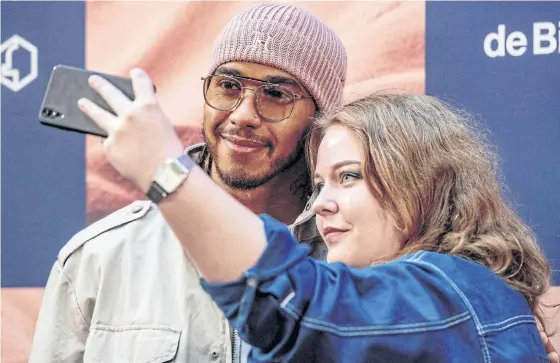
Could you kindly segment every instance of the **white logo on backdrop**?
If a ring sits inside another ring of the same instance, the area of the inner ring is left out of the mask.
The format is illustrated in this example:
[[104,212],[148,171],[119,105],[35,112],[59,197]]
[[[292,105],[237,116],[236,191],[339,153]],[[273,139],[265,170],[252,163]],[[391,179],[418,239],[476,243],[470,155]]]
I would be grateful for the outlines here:
[[[38,52],[37,47],[28,41],[16,34],[11,37],[1,44],[0,51],[2,59],[1,68],[1,84],[14,92],[18,92],[37,78],[38,72]],[[29,72],[26,74],[21,74],[21,72],[14,63],[14,53],[18,50],[23,50],[28,53],[29,61]]]
[[496,32],[492,32],[487,34],[483,42],[483,48],[486,55],[491,58],[497,58],[509,56],[519,57],[527,53],[527,49],[534,55],[550,55],[554,53],[560,54],[560,22],[536,22],[531,25],[533,25],[532,34],[526,34],[520,31],[514,29],[513,31],[504,24],[499,24]]

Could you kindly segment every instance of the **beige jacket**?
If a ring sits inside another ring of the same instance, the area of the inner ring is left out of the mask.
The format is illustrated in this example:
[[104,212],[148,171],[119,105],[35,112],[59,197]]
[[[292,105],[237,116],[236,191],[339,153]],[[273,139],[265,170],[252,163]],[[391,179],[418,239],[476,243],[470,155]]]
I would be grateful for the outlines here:
[[[198,363],[232,362],[231,331],[223,314],[200,286],[197,272],[186,258],[179,243],[155,206],[147,201],[137,201],[80,231],[62,248],[49,276],[38,320],[30,358],[31,363],[89,362],[118,363],[134,362],[155,363],[161,362]],[[295,222],[292,231],[301,242],[311,244],[314,257],[323,258],[326,250],[315,227],[314,218],[309,205]],[[201,147],[197,145],[187,151],[194,157],[198,157]]]

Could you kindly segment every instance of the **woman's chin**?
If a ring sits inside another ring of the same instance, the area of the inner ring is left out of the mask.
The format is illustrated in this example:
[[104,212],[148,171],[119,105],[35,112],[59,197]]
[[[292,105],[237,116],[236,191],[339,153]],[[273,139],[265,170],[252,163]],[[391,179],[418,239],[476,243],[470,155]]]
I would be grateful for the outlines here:
[[333,250],[329,250],[328,255],[327,253],[326,259],[328,263],[333,263],[338,262],[343,263],[351,267],[357,267],[355,259],[351,258],[348,254],[343,251],[342,252],[344,253],[338,253],[340,252],[339,250],[338,252],[336,248]]

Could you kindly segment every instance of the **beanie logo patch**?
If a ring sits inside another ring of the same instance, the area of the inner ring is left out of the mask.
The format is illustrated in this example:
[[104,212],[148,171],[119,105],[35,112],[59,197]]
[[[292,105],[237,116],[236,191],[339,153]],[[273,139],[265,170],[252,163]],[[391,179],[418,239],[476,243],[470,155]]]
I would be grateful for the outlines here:
[[251,45],[251,48],[261,50],[265,52],[269,52],[270,50],[271,43],[273,39],[270,35],[260,32],[254,32],[253,37],[253,41]]

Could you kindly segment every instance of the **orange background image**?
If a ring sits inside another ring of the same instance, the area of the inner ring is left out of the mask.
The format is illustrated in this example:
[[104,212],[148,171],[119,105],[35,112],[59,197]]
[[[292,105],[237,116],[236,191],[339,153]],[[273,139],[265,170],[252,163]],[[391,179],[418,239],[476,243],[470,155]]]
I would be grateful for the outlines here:
[[[213,42],[224,25],[237,13],[253,3],[243,2],[122,2],[88,1],[86,5],[86,68],[96,71],[126,76],[132,67],[141,67],[149,73],[157,87],[159,101],[186,146],[202,141],[201,130],[203,101],[201,77],[206,75]],[[327,23],[338,35],[346,47],[348,56],[348,74],[344,101],[349,101],[377,90],[390,88],[424,94],[425,85],[425,2],[419,1],[357,2],[298,2],[298,5],[309,10]],[[2,345],[1,361],[5,363],[27,363],[43,288],[2,288]],[[106,160],[98,137],[88,136],[86,142],[87,168],[86,184],[87,194],[87,219],[90,224],[137,199],[146,198],[121,179]],[[560,288],[553,288],[548,301],[560,302]],[[560,336],[554,338],[555,345],[560,348]],[[45,256],[54,262],[55,256]],[[60,241],[60,247],[67,241]]]

